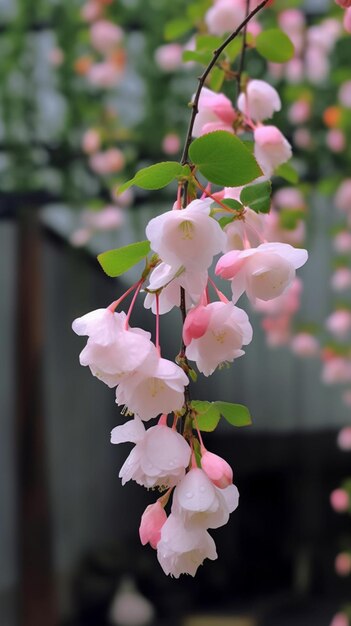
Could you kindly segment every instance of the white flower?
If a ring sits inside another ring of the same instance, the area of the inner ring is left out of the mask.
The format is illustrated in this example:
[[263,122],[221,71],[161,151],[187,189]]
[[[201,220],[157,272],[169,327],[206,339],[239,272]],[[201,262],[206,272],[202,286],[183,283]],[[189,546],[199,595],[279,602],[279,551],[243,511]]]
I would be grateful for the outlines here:
[[188,378],[184,372],[179,366],[172,362],[163,358],[157,357],[154,363],[147,363],[145,368],[138,371],[130,376],[126,376],[120,383],[116,391],[116,402],[120,405],[126,405],[130,411],[138,415],[144,420],[152,419],[162,413],[169,413],[180,410],[184,403],[184,388],[189,382]]
[[[152,291],[162,289],[159,295],[159,311],[161,315],[168,312],[175,306],[180,307],[180,288],[183,287],[186,293],[186,304],[188,308],[193,303],[198,302],[207,284],[208,276],[207,271],[199,272],[180,268],[177,270],[165,263],[161,263],[151,272],[148,288]],[[147,293],[144,302],[145,308],[151,308],[153,313],[156,314],[156,298],[154,293]]]
[[157,425],[146,430],[140,418],[137,415],[134,419],[114,428],[111,433],[111,443],[116,444],[130,441],[136,444],[127,458],[120,471],[119,476],[122,480],[123,485],[130,479],[147,488],[159,487],[166,488],[175,486],[183,476],[190,460],[191,452],[190,447],[182,435],[165,425]]
[[186,355],[189,360],[195,361],[199,371],[208,376],[213,373],[217,366],[225,362],[230,362],[244,354],[241,346],[251,343],[253,331],[246,312],[230,303],[215,302],[206,306],[206,310],[209,315],[208,323],[205,331],[201,337],[192,339],[186,350]]
[[291,146],[279,129],[274,126],[259,126],[254,132],[255,147],[254,152],[255,157],[264,174],[268,177],[270,177],[276,168],[290,159],[292,155],[292,150]]
[[185,528],[180,519],[171,513],[163,526],[161,532],[161,538],[157,546],[157,556],[160,564],[166,575],[170,575],[177,578],[182,574],[189,574],[194,577],[197,570],[206,558],[213,560],[217,559],[217,554],[215,544],[212,538],[207,531],[199,527],[189,528]]
[[204,200],[193,200],[184,210],[172,210],[152,219],[146,227],[146,234],[154,251],[159,254],[163,261],[178,270],[182,266],[187,270],[205,272],[211,264],[214,256],[222,250],[225,242],[225,236],[217,221],[210,216],[211,199]]
[[80,354],[80,363],[84,366],[89,366],[92,373],[110,387],[116,386],[123,375],[134,371],[148,361],[155,361],[155,348],[150,339],[150,333],[138,328],[131,328],[125,329],[126,316],[124,312],[115,313],[108,309],[97,309],[73,321],[72,328],[79,335],[88,335],[89,339],[85,347]]
[[223,278],[232,279],[233,301],[236,302],[245,290],[252,303],[257,298],[267,301],[281,295],[285,291],[295,278],[295,270],[303,265],[307,261],[308,255],[306,250],[293,248],[292,245],[276,242],[262,244],[258,247],[240,251],[231,251],[222,256],[217,265],[215,273]]
[[281,101],[278,92],[267,82],[260,80],[251,80],[246,87],[246,93],[240,93],[237,104],[240,111],[252,119],[259,122],[272,117],[275,111],[279,111],[281,108]]
[[214,92],[205,87],[201,92],[198,104],[198,113],[195,119],[193,130],[193,136],[198,137],[209,132],[217,130],[224,130],[233,133],[233,123],[237,116],[231,101],[224,94]]
[[172,507],[172,513],[181,519],[186,527],[213,528],[218,528],[224,525],[228,522],[230,514],[238,507],[239,501],[239,493],[235,485],[230,485],[222,489],[215,486],[205,472],[199,468],[192,468],[179,483],[174,491]]

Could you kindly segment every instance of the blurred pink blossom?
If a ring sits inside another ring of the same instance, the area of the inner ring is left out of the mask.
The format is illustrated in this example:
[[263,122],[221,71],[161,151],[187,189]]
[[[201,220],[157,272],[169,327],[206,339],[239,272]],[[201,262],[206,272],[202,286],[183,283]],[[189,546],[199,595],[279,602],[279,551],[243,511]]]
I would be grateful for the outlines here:
[[[351,427],[347,426],[340,430],[337,438],[337,442],[340,449],[344,451],[351,451]],[[348,404],[351,405],[351,390],[347,390],[343,395],[344,401],[348,399]]]
[[104,175],[120,171],[124,168],[125,164],[125,158],[123,154],[119,149],[115,148],[111,148],[102,152],[97,152],[91,156],[89,162],[91,169],[100,175]]
[[337,512],[346,512],[348,509],[350,504],[349,495],[345,489],[339,488],[333,491],[330,495],[330,502],[333,509]]
[[105,55],[112,51],[114,48],[122,42],[124,33],[120,27],[109,21],[104,19],[101,19],[93,24],[90,30],[91,42],[94,48],[99,52]]
[[182,57],[183,49],[181,45],[176,43],[172,43],[163,45],[157,48],[155,52],[155,60],[160,69],[166,72],[173,72],[181,66],[182,62]]

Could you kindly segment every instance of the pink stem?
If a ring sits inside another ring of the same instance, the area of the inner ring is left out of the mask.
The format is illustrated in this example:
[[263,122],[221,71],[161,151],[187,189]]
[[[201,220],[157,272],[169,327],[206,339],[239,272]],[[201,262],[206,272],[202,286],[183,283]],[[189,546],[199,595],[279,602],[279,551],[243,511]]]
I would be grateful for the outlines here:
[[[257,229],[252,225],[248,223],[246,224],[244,221],[244,226],[245,232],[247,228],[249,228],[255,233],[259,240],[263,243],[267,243],[267,241]],[[247,234],[245,234],[246,238],[247,239],[248,239]]]
[[209,277],[208,276],[208,280],[214,289],[220,301],[225,302],[223,303],[228,303],[229,301],[226,297],[217,287],[213,280]]
[[159,304],[159,295],[160,294],[156,293],[156,348],[160,356],[161,356],[160,343],[160,332],[159,325],[160,327],[159,320],[160,322]]
[[131,303],[128,311],[125,323],[125,329],[128,330],[129,326],[129,322],[133,308],[134,308],[135,302],[140,291],[142,284],[143,280],[141,280],[137,283],[137,287],[135,292]]
[[114,312],[115,310],[124,299],[140,284],[140,281],[138,281],[130,287],[120,298],[113,302],[107,307],[110,311]]

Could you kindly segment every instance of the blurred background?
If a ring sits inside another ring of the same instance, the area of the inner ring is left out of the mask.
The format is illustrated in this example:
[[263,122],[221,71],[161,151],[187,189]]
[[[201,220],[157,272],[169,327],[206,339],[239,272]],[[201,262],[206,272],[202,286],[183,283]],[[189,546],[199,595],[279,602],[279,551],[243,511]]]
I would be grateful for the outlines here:
[[[280,227],[287,241],[298,228],[304,232],[297,243],[309,249],[310,261],[299,274],[304,283],[300,309],[284,337],[273,337],[257,312],[250,311],[255,335],[244,359],[208,379],[199,378],[193,393],[199,399],[219,399],[247,404],[253,417],[253,427],[232,430],[224,424],[208,437],[210,448],[230,461],[241,496],[240,506],[227,526],[215,532],[219,561],[204,564],[196,578],[166,579],[152,550],[141,546],[138,537],[139,516],[154,497],[132,483],[122,488],[117,474],[127,454],[127,446],[110,447],[109,434],[120,418],[111,392],[79,365],[78,356],[84,342],[70,331],[73,318],[111,303],[133,282],[133,270],[117,281],[105,277],[95,258],[99,252],[142,238],[149,217],[173,205],[174,187],[153,195],[137,189],[116,197],[117,186],[139,168],[159,160],[178,159],[199,65],[191,54],[183,65],[183,51],[194,51],[193,24],[200,28],[211,1],[161,0],[0,0],[0,326],[1,330],[0,545],[0,626],[143,626],[328,626],[334,613],[351,598],[349,578],[335,574],[335,556],[351,544],[349,517],[333,512],[328,498],[351,471],[350,456],[337,447],[337,434],[351,417],[346,386],[322,385],[321,372],[330,358],[348,358],[350,349],[343,337],[328,336],[324,322],[337,308],[351,312],[346,293],[335,293],[331,280],[337,268],[349,269],[349,249],[336,256],[333,236],[347,232],[347,219],[333,210],[334,197],[350,170],[351,97],[340,97],[342,87],[351,80],[350,37],[342,28],[342,10],[329,1],[277,1],[262,22],[284,26],[283,9],[300,12],[302,42],[295,59],[282,69],[263,61],[253,49],[247,56],[247,74],[272,81],[283,96],[284,108],[275,121],[295,147],[293,168],[273,181],[277,192],[295,185],[301,198],[281,210]],[[162,319],[161,332],[167,358],[178,353],[179,316],[173,312]],[[292,348],[292,337],[303,333],[314,337],[320,348],[308,359]],[[133,324],[152,329],[153,315],[140,305],[133,315]],[[300,116],[292,111],[295,101],[308,103]],[[230,80],[223,88],[230,97],[236,97]],[[99,31],[95,24],[103,20],[111,25]],[[285,30],[293,35],[294,26],[285,23]]]

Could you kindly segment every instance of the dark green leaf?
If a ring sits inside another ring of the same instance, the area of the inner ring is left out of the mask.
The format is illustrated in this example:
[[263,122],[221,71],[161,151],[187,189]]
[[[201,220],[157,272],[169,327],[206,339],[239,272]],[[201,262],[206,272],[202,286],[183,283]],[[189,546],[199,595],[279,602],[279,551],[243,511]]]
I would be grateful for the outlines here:
[[246,206],[250,208],[258,213],[268,213],[270,209],[271,203],[271,185],[270,181],[264,181],[264,182],[251,185],[243,189],[240,195],[240,199],[242,203]]
[[230,403],[226,402],[217,401],[213,403],[216,407],[222,416],[232,425],[238,427],[246,426],[252,424],[250,413],[247,407],[243,405]]
[[139,170],[133,178],[121,185],[118,189],[118,193],[121,193],[133,185],[135,185],[141,188],[151,190],[160,189],[166,186],[178,176],[186,176],[191,172],[187,166],[181,166],[178,162],[168,161],[164,162],[158,163],[149,167]]
[[269,29],[260,33],[256,39],[256,47],[258,51],[263,57],[269,61],[277,63],[285,63],[294,57],[294,47],[292,42],[284,32],[278,29]]
[[193,141],[190,146],[189,153],[190,158],[207,180],[218,185],[234,187],[246,184],[263,174],[254,157],[237,137],[225,131],[216,131],[204,135]]
[[135,243],[116,249],[107,251],[101,254],[97,257],[100,264],[106,274],[111,277],[116,277],[124,273],[146,257],[150,251],[150,245],[149,240]]
[[296,184],[299,180],[299,176],[297,172],[293,166],[289,163],[285,163],[281,165],[274,171],[274,176],[279,176],[292,184]]
[[201,430],[206,432],[210,432],[214,431],[218,424],[220,419],[220,412],[218,408],[212,403],[204,401],[192,401],[191,405],[197,414],[195,427],[196,426]]

